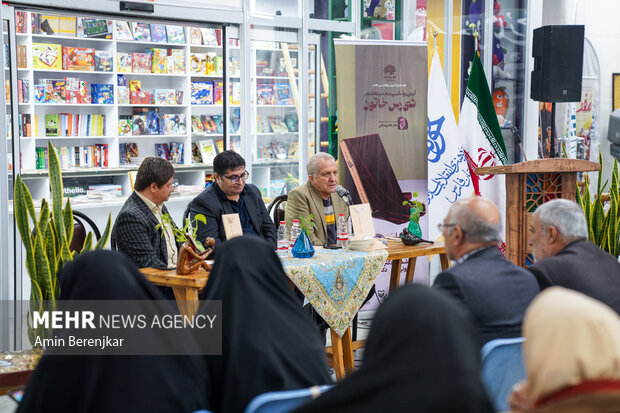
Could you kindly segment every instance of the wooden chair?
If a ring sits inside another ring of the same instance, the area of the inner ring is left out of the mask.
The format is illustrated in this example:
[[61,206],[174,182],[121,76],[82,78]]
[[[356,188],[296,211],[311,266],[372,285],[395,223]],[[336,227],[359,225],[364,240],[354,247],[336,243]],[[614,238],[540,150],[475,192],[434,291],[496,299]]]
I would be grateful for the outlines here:
[[286,220],[285,219],[285,205],[288,198],[288,194],[283,194],[285,195],[280,195],[274,198],[270,203],[267,208],[270,216],[272,215],[272,209],[273,211],[273,220],[277,228],[279,222]]

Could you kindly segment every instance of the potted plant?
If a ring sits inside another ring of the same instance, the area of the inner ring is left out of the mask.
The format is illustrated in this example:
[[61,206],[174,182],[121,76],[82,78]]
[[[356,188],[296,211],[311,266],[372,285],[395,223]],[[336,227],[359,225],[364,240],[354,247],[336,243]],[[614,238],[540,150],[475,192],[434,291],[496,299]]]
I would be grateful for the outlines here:
[[173,222],[168,213],[162,216],[162,222],[156,226],[158,230],[164,226],[170,227],[173,231],[176,241],[182,244],[178,255],[176,272],[180,275],[187,275],[193,273],[202,267],[207,271],[211,271],[211,266],[205,261],[214,250],[215,240],[209,237],[205,240],[206,248],[200,241],[196,239],[197,231],[197,221],[206,225],[206,217],[202,214],[195,214],[193,221],[185,217],[185,223],[183,228],[179,229]]
[[[56,301],[61,293],[56,274],[63,266],[74,259],[76,255],[93,249],[93,235],[91,231],[87,235],[82,250],[78,253],[70,251],[69,247],[73,238],[73,215],[69,198],[63,210],[63,186],[60,165],[56,151],[52,144],[48,142],[50,192],[52,200],[51,207],[46,199],[42,199],[40,210],[37,215],[32,197],[28,188],[18,174],[14,186],[14,216],[25,250],[25,266],[31,281],[30,307],[27,319],[29,340],[34,349],[41,348],[36,342],[36,337],[48,337],[51,332],[39,327],[35,330],[31,324],[33,313],[56,309]],[[109,239],[111,224],[111,216],[109,216],[105,230],[95,245],[94,249],[103,249]]]
[[418,237],[422,237],[421,229],[419,223],[420,216],[424,215],[426,212],[425,204],[418,200],[419,192],[412,192],[412,198],[409,202],[408,200],[403,201],[402,205],[408,205],[410,209],[409,224],[407,230]]

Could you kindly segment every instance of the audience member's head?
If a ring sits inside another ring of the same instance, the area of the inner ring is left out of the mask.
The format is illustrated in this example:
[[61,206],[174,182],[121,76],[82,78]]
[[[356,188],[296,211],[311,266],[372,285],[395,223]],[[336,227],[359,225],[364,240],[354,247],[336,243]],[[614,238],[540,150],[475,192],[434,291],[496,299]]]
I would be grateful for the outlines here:
[[319,193],[322,198],[327,199],[331,193],[334,193],[338,184],[338,171],[337,164],[333,156],[327,153],[320,152],[313,155],[308,161],[307,166],[308,179],[313,186]]
[[453,204],[443,222],[443,233],[445,240],[446,253],[450,259],[455,260],[459,258],[468,252],[481,247],[497,245],[501,242],[502,233],[502,227],[501,216],[496,206],[490,201],[480,197],[474,197],[460,200]]
[[140,193],[157,205],[167,201],[174,189],[173,183],[174,171],[173,165],[165,159],[158,157],[146,157],[139,167],[134,185],[134,190]]
[[400,287],[392,292],[376,313],[368,338],[362,367],[315,400],[299,408],[296,412],[396,412],[432,412],[491,413],[493,409],[486,395],[480,376],[480,345],[478,333],[469,315],[455,300],[441,292],[419,285]]
[[267,242],[256,237],[249,236],[232,239],[221,246],[209,278],[206,300],[221,300],[224,318],[223,329],[222,356],[208,357],[207,362],[210,377],[214,377],[210,394],[213,412],[243,412],[253,397],[268,391],[297,389],[330,383],[326,354],[317,328],[302,308],[294,294],[280,261],[273,249]]
[[[181,411],[190,412],[209,407],[205,390],[208,385],[204,358],[178,355],[162,356],[108,355],[43,355],[28,383],[24,398],[19,408],[19,412],[64,411],[105,411],[113,412],[136,411]],[[60,299],[65,300],[135,300],[136,305],[151,309],[161,303],[162,297],[158,290],[150,284],[131,261],[122,254],[107,250],[100,250],[78,256],[75,260],[65,266],[58,274],[60,285]],[[186,346],[196,346],[188,332],[169,330],[176,340],[183,340]]]
[[246,164],[244,158],[236,152],[232,150],[227,150],[216,155],[213,162],[214,174],[214,178],[222,192],[230,197],[237,197],[244,189],[246,180],[249,175],[245,168]]
[[564,199],[554,199],[539,206],[533,214],[530,231],[529,242],[535,259],[540,260],[555,255],[570,243],[579,239],[584,239],[588,237],[587,229],[587,225],[583,211],[576,202]]
[[[583,395],[602,388],[596,384],[607,380],[615,386],[606,390],[616,392],[616,408],[620,402],[620,319],[614,311],[600,302],[581,293],[559,287],[551,287],[540,293],[527,310],[523,326],[525,341],[523,345],[524,359],[528,374],[527,383],[527,393],[530,406],[542,406],[551,403],[565,402],[566,397]],[[563,408],[549,411],[568,411]]]

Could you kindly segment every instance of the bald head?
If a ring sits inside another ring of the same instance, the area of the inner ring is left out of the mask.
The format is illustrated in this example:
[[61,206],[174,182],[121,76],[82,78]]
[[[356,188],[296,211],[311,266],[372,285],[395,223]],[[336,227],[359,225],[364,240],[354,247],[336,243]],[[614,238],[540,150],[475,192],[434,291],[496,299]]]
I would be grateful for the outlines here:
[[465,242],[472,243],[497,243],[501,241],[501,231],[502,229],[501,216],[496,206],[490,201],[480,197],[475,197],[457,201],[451,208],[449,212],[447,221],[460,227],[463,232]]

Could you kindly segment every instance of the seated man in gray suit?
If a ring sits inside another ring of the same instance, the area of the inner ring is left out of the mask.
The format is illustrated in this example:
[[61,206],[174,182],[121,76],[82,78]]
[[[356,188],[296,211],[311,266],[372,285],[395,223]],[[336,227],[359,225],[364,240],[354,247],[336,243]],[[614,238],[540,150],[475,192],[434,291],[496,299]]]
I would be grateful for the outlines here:
[[457,263],[438,275],[433,286],[449,293],[462,302],[472,315],[482,335],[483,343],[498,338],[519,337],[524,314],[527,307],[539,290],[536,280],[528,271],[516,266],[504,257],[497,247],[501,237],[502,224],[499,212],[493,203],[480,197],[458,200],[450,209],[444,221],[440,226],[445,240],[446,254]]
[[198,223],[197,239],[202,242],[208,237],[215,238],[215,255],[218,246],[227,240],[222,217],[223,214],[239,214],[243,235],[255,235],[266,240],[275,250],[277,235],[275,226],[269,215],[261,196],[259,189],[253,185],[245,182],[249,175],[245,168],[245,160],[237,153],[231,150],[221,152],[215,157],[213,163],[215,183],[213,183],[189,203],[184,215],[192,219],[197,214],[203,214],[206,218],[206,224]]
[[177,246],[172,228],[166,225],[157,231],[156,227],[168,211],[164,204],[169,198],[174,189],[173,185],[174,167],[169,161],[158,157],[146,157],[140,166],[137,173],[133,192],[124,204],[115,221],[111,235],[112,243],[117,250],[125,254],[140,268],[149,267],[161,269],[169,269],[176,268],[177,252]]
[[309,234],[312,244],[317,246],[332,245],[337,243],[336,223],[340,213],[344,213],[347,220],[349,216],[349,208],[342,198],[335,193],[338,182],[337,164],[332,155],[320,152],[311,157],[307,164],[308,181],[304,184],[293,189],[289,194],[286,205],[285,218],[288,229],[292,225],[293,221],[301,216],[305,218],[312,214],[316,228],[309,228]]
[[536,263],[527,268],[536,278],[541,289],[555,285],[579,291],[604,303],[620,314],[620,264],[616,258],[601,249],[588,240],[587,225],[583,211],[576,202],[563,199],[557,199],[544,203],[534,211],[529,241]]

